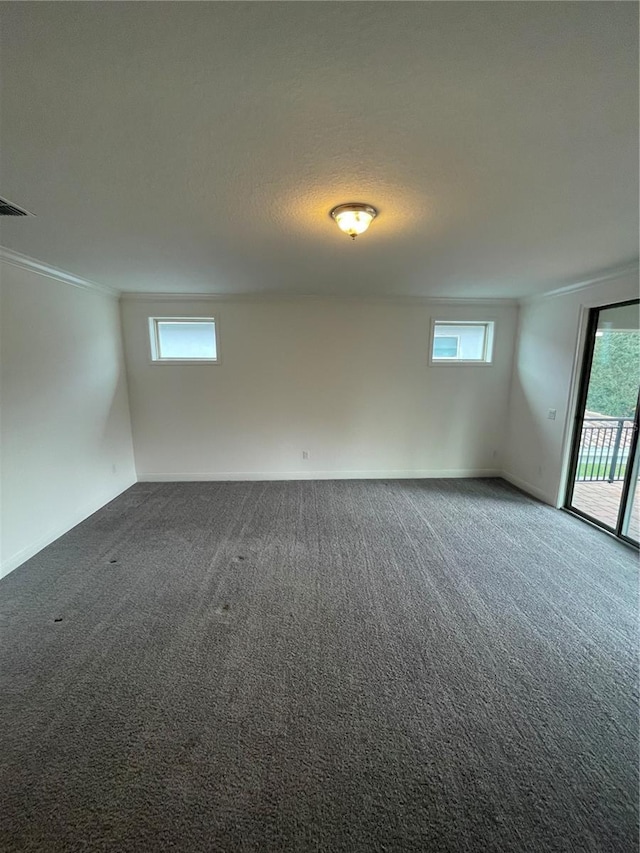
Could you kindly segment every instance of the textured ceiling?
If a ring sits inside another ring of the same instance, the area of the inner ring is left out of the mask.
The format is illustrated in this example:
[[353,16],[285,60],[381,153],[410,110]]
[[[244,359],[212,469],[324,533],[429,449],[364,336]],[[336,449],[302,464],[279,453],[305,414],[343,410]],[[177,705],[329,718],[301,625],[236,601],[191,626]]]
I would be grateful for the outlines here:
[[[512,297],[541,291],[635,259],[638,245],[638,4],[585,2],[325,3],[36,3],[2,3],[0,195],[36,213],[37,218],[2,220],[2,245],[95,281],[129,291],[266,292]],[[374,204],[381,212],[368,233],[352,244],[327,216],[332,205],[352,200]]]

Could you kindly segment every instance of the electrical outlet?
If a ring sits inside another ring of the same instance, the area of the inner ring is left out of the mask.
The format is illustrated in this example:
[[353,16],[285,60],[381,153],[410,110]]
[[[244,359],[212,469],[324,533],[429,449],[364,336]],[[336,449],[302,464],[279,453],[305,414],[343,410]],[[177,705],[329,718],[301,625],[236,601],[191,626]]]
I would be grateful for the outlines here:
[[547,418],[551,420],[555,420],[557,411],[555,408],[548,408]]
[[308,460],[309,458],[309,452],[305,450],[303,450],[302,453],[302,459],[304,460]]

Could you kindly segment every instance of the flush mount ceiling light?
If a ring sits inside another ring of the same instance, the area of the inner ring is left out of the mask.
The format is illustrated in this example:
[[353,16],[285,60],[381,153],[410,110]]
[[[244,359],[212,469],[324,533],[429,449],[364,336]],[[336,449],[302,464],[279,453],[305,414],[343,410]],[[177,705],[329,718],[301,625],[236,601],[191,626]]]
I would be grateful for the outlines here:
[[354,240],[359,235],[365,232],[373,220],[377,215],[377,210],[370,205],[361,203],[348,203],[339,205],[330,211],[330,215],[334,220],[340,229]]

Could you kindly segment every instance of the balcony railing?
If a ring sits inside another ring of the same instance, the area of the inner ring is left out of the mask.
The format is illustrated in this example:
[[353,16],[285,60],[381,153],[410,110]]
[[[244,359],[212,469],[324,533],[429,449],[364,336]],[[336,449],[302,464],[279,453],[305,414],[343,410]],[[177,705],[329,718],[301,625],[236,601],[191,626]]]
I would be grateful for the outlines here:
[[596,417],[598,418],[584,418],[575,481],[591,482],[596,481],[605,481],[610,483],[624,479],[634,428],[634,420],[621,418]]

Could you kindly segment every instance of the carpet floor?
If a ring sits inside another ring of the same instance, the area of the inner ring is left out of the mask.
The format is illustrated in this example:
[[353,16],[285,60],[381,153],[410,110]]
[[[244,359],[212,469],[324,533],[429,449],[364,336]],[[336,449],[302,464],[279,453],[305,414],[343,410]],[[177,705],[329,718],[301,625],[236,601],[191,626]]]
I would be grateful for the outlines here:
[[0,582],[0,849],[4,851],[354,851],[528,851],[624,852],[638,850],[638,786],[637,557],[631,550],[568,515],[537,503],[499,480],[430,480],[137,484]]

